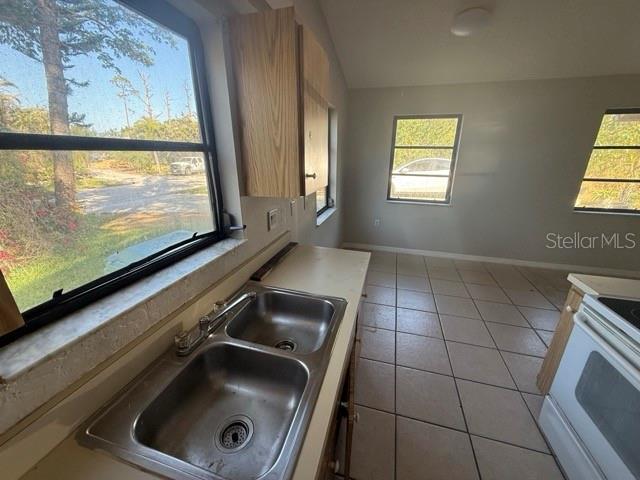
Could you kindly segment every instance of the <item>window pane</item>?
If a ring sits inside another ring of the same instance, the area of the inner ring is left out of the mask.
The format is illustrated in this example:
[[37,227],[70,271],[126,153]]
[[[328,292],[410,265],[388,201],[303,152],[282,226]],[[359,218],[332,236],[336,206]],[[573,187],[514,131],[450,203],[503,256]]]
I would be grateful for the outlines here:
[[605,114],[603,118],[596,141],[596,145],[603,146],[640,146],[640,114]]
[[[188,43],[185,39],[112,0],[81,0],[72,2],[51,2],[55,7],[49,11],[38,2],[13,1],[3,5],[0,20],[0,131],[28,133],[45,133],[160,140],[199,142],[201,137],[197,119]],[[52,28],[43,48],[40,34],[39,18],[46,18]],[[44,51],[48,61],[43,61]]]
[[[215,229],[202,153],[164,152],[91,152],[0,151],[0,266],[22,311],[50,299],[53,292],[61,288],[68,291],[192,236],[195,232],[204,233]],[[72,206],[64,208],[58,204],[58,190],[54,184],[54,161],[59,167],[70,162],[73,167],[65,181],[66,192]]]
[[449,175],[453,150],[451,149],[416,149],[396,148],[394,151],[394,158],[393,173],[400,173]]
[[640,210],[640,183],[610,182],[599,182],[583,181],[576,203],[576,207],[616,209],[621,209]]
[[623,179],[640,179],[640,150],[636,149],[594,149],[589,160],[585,178],[600,178]]
[[390,197],[394,199],[418,200],[429,201],[445,201],[448,182],[448,178],[412,176],[392,175]]
[[327,206],[327,191],[326,187],[321,189],[316,192],[316,212],[318,212]]
[[458,118],[433,118],[431,119],[397,119],[395,145],[420,146],[444,146],[453,147],[455,140],[455,136]]

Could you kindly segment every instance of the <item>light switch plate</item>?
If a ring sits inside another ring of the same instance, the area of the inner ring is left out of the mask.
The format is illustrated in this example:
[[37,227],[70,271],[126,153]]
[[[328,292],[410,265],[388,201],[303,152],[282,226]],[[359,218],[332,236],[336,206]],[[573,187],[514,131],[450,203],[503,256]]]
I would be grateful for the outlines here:
[[280,221],[280,210],[276,208],[268,211],[267,219],[268,221],[268,231],[270,231],[274,229],[279,225]]

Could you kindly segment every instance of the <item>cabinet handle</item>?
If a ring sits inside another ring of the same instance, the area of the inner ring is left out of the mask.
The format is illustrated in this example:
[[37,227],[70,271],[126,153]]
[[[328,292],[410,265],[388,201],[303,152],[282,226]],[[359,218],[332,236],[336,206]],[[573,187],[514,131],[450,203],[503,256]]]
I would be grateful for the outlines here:
[[572,313],[576,313],[576,311],[571,305],[567,305],[565,309],[567,311],[565,312]]
[[329,462],[329,469],[334,473],[338,473],[340,469],[340,465],[339,460],[336,459]]
[[317,175],[316,173],[311,173],[313,174],[306,173],[305,176],[305,178],[309,178],[316,179]]

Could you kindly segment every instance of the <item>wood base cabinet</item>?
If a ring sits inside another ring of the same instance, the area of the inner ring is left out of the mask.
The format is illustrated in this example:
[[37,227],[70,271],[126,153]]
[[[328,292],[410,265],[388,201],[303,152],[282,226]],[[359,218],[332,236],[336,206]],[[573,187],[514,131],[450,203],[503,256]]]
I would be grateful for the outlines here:
[[290,198],[315,192],[328,184],[329,136],[329,62],[325,52],[310,30],[296,22],[294,8],[291,7],[231,17],[228,24],[240,137],[240,148],[245,194],[250,196]]
[[573,285],[569,292],[556,329],[540,370],[537,376],[537,385],[541,393],[545,395],[549,392],[554,378],[573,328],[573,316],[577,311],[585,294]]
[[346,480],[350,479],[350,460],[351,456],[353,432],[357,417],[355,406],[355,381],[360,350],[360,332],[356,325],[356,333],[352,347],[348,368],[343,381],[340,399],[334,408],[333,419],[324,449],[321,466],[315,480],[333,480],[338,473]]

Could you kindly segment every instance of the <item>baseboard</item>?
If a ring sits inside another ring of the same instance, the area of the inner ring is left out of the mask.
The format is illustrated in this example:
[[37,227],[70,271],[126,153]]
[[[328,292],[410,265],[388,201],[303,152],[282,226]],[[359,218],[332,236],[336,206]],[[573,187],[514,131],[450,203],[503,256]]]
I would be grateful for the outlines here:
[[640,272],[638,271],[579,265],[563,264],[508,258],[471,255],[445,252],[404,248],[389,246],[347,242],[343,242],[342,247],[368,250],[410,254],[463,260],[476,261],[540,268],[568,271],[578,273],[635,278],[640,278]]

